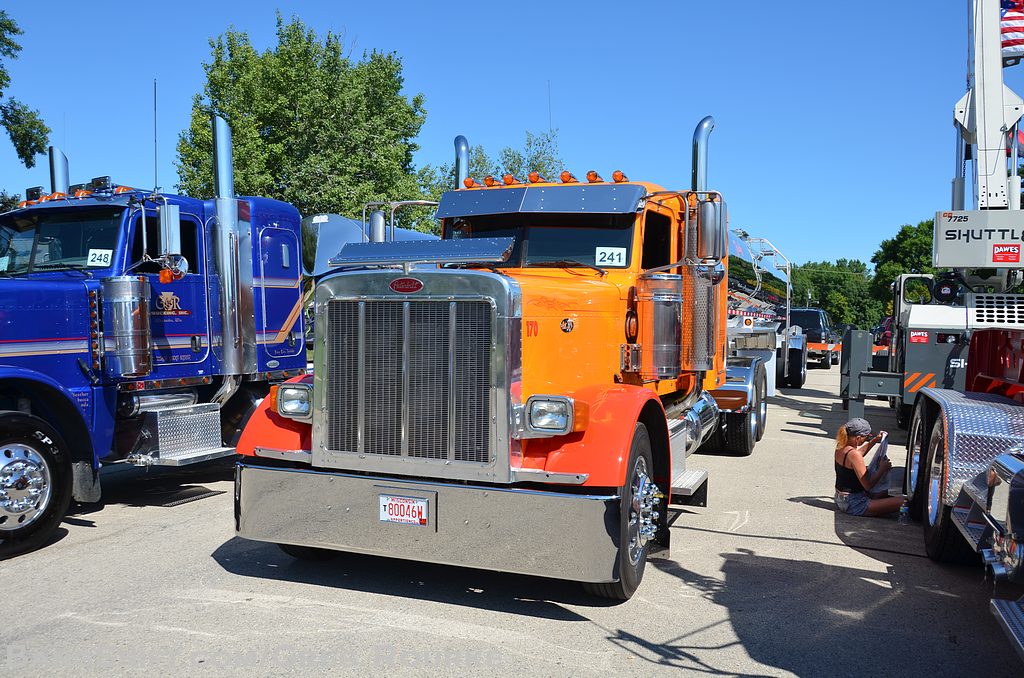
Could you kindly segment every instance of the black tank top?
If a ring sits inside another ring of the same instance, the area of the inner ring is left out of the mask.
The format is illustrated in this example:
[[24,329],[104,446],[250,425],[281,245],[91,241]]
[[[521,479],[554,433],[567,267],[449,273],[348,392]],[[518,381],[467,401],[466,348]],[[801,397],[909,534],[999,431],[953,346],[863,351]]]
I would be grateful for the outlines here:
[[853,469],[847,468],[844,464],[849,453],[849,449],[843,459],[843,465],[835,461],[836,485],[836,490],[844,492],[861,492],[865,491]]

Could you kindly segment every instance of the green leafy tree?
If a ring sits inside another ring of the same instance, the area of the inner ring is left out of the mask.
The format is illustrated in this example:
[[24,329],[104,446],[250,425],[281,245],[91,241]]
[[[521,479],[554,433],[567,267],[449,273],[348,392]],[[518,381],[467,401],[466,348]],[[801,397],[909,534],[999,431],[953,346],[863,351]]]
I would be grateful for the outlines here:
[[15,209],[21,200],[20,194],[10,193],[4,190],[0,190],[0,213],[2,213]]
[[883,240],[871,261],[875,264],[875,271],[871,287],[871,292],[875,299],[884,304],[891,299],[891,285],[898,275],[906,273],[931,273],[935,270],[932,264],[933,220],[925,220],[914,226],[904,224],[894,238]]
[[39,113],[18,100],[5,95],[11,79],[3,60],[15,60],[22,48],[13,38],[24,33],[5,10],[0,9],[0,124],[7,132],[21,162],[29,169],[35,166],[35,156],[45,152],[47,146],[50,129],[42,120]]
[[874,325],[882,314],[881,304],[870,296],[870,275],[867,265],[859,260],[840,259],[834,262],[809,262],[794,267],[792,279],[795,306],[808,305],[825,309],[835,323],[848,323],[864,329]]
[[401,93],[403,82],[401,59],[395,54],[372,52],[355,62],[345,55],[340,38],[329,32],[322,38],[296,17],[287,22],[277,14],[277,46],[258,53],[246,33],[231,29],[211,42],[211,60],[204,64],[206,83],[202,94],[194,97],[191,124],[178,138],[179,190],[199,198],[213,195],[210,112],[224,116],[232,127],[236,193],[272,197],[294,204],[304,216],[325,211],[358,218],[367,202],[422,198],[417,175],[413,170],[414,141],[425,118],[422,94],[407,98]]

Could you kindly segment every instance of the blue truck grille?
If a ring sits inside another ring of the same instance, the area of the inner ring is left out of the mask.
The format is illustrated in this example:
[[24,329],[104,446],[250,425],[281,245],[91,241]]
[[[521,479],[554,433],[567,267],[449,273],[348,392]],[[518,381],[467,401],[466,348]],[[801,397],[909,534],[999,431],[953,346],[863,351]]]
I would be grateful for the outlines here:
[[491,383],[492,307],[488,301],[426,300],[334,300],[328,303],[326,357],[327,448],[331,451],[355,452],[367,455],[397,456],[479,463],[491,462]]

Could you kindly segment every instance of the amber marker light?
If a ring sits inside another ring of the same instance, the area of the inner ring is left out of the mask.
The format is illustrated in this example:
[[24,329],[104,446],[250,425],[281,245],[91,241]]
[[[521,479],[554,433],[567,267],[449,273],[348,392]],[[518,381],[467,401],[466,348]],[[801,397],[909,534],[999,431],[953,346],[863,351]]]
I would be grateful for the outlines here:
[[135,189],[131,187],[127,186],[118,186],[114,191],[115,194],[121,194],[134,191]]
[[593,170],[587,172],[586,177],[589,183],[598,183],[604,181],[598,173]]
[[174,276],[173,272],[167,269],[162,269],[159,273],[159,282],[162,284],[168,284],[174,281]]
[[613,181],[616,183],[621,183],[629,181],[627,176],[620,170],[615,170],[612,175]]
[[473,188],[476,184],[472,177],[468,177],[464,179],[463,183],[466,188]]
[[542,178],[538,171],[531,171],[528,175],[528,179],[530,183],[538,183],[545,180]]
[[569,171],[566,170],[561,172],[560,177],[562,183],[577,183],[578,181],[574,175]]
[[74,192],[73,196],[76,198],[81,198],[86,197],[92,194],[92,191],[84,189],[79,189]]
[[519,183],[513,174],[504,174],[502,178],[504,185],[513,185]]
[[573,421],[573,432],[581,432],[586,430],[589,424],[589,405],[581,401],[577,400],[574,402]]
[[484,184],[488,187],[492,187],[498,184],[498,183],[494,176],[490,175],[484,176]]

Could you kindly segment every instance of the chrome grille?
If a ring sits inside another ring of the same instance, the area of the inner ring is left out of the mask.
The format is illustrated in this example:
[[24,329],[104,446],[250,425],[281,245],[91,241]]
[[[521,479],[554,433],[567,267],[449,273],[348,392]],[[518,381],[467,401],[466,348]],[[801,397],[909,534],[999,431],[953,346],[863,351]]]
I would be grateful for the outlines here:
[[327,420],[326,443],[329,451],[482,463],[491,462],[490,410],[492,307],[488,300],[452,301],[446,300],[333,300],[328,303],[326,348],[328,372],[326,391]]

